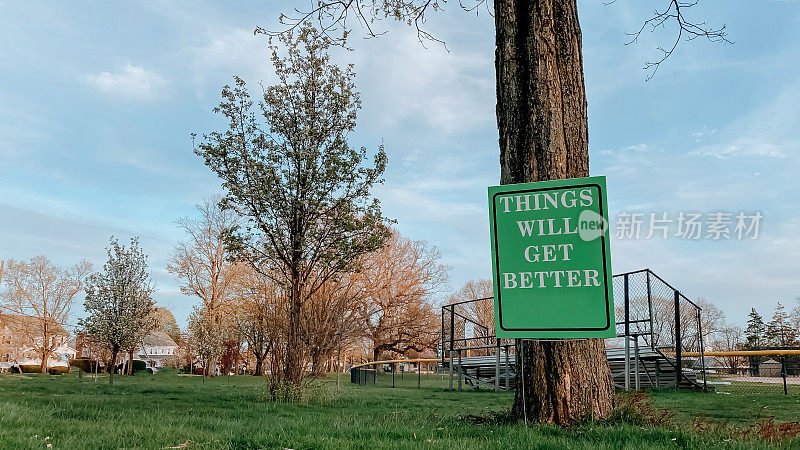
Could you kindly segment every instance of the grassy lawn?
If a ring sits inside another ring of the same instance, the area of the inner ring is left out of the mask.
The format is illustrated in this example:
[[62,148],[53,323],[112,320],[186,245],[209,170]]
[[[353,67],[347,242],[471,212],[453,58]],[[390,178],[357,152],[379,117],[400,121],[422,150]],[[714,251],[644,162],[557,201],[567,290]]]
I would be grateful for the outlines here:
[[[203,382],[201,378],[168,374],[119,377],[113,386],[74,375],[51,376],[27,375],[0,375],[0,448],[45,448],[48,443],[54,448],[165,448],[183,445],[187,448],[411,448],[415,447],[467,449],[478,448],[750,448],[767,445],[762,441],[721,432],[696,432],[690,424],[695,415],[747,423],[752,411],[741,398],[730,395],[665,392],[653,393],[654,407],[675,410],[675,417],[670,423],[654,426],[633,418],[611,420],[565,428],[546,426],[526,426],[504,420],[514,394],[485,391],[448,392],[444,378],[423,377],[421,390],[416,388],[416,376],[397,377],[392,389],[390,375],[381,375],[376,386],[354,386],[344,374],[337,390],[335,377],[319,382],[304,405],[275,404],[264,401],[264,381],[251,377],[219,378]],[[799,405],[796,397],[771,399],[775,407],[769,413],[784,421],[797,420]],[[779,445],[800,447],[799,440],[782,440]]]

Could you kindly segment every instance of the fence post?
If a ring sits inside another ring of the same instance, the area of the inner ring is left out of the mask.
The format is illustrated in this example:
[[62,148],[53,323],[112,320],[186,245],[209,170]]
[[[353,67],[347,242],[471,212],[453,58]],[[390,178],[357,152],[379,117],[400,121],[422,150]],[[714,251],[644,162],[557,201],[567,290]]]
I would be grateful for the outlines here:
[[630,391],[630,327],[629,304],[629,276],[626,272],[624,276],[624,307],[625,311],[624,314],[625,346],[625,355],[624,368],[625,374],[624,387],[626,391]]
[[707,377],[705,364],[704,345],[701,317],[701,313],[698,307],[696,310],[696,316],[698,327],[700,354],[701,365],[701,369],[703,374],[703,390],[706,391],[707,389]]
[[651,338],[650,343],[650,347],[654,349],[656,348],[655,337],[654,333],[653,320],[653,310],[652,303],[651,288],[650,271],[648,268],[645,273],[646,273],[646,277],[647,295],[649,316],[650,334]]
[[505,373],[506,391],[510,390],[510,375],[509,373],[510,369],[509,358],[509,354],[510,346],[506,344],[505,349]]
[[676,370],[676,389],[680,388],[679,387],[682,376],[681,347],[681,335],[680,312],[680,294],[678,290],[674,290],[675,326]]
[[635,366],[634,364],[635,370],[635,390],[640,390],[640,366],[639,353],[638,338],[638,334],[634,339],[634,350]]
[[454,309],[455,305],[451,305],[450,308],[450,344],[449,349],[453,350],[454,334]]
[[449,368],[449,390],[453,390],[453,375],[454,355],[454,351],[451,346],[450,350],[449,351],[450,355]]
[[462,362],[462,352],[460,348],[458,351],[458,367],[459,365],[458,374],[458,390],[461,391],[462,389],[462,369],[463,371]]
[[788,395],[785,364],[785,357],[781,355],[781,374],[783,382],[784,394],[784,395]]
[[500,343],[499,339],[496,339],[496,347],[495,370],[495,376],[494,391],[497,392],[499,391],[500,367]]
[[418,376],[418,388],[420,388],[421,382],[421,374],[422,368],[421,370],[422,363],[420,362],[418,362],[418,370],[417,368]]

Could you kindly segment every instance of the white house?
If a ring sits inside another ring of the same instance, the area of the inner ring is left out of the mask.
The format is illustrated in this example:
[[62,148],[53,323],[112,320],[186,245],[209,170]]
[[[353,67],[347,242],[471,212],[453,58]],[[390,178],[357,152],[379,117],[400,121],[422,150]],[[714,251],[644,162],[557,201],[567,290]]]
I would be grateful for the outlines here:
[[153,331],[144,338],[142,343],[136,353],[136,358],[145,361],[148,367],[155,372],[166,365],[165,361],[174,358],[178,352],[178,346],[170,336],[165,331]]

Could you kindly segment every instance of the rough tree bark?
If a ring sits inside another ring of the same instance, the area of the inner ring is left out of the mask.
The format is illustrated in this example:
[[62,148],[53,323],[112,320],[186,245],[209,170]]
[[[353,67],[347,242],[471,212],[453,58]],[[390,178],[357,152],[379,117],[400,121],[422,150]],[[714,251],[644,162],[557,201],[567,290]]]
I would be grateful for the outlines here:
[[109,370],[109,384],[113,384],[115,368],[117,358],[119,350],[120,349],[116,346],[112,348],[111,362]]
[[[496,42],[497,116],[499,132],[501,171],[501,184],[506,184],[588,176],[588,122],[582,63],[580,26],[578,21],[576,0],[495,0]],[[614,406],[613,385],[602,338],[551,342],[526,340],[523,348],[517,339],[516,367],[524,367],[524,376],[519,375],[513,409],[517,417],[545,423],[572,423],[586,417],[599,418],[609,416]]]

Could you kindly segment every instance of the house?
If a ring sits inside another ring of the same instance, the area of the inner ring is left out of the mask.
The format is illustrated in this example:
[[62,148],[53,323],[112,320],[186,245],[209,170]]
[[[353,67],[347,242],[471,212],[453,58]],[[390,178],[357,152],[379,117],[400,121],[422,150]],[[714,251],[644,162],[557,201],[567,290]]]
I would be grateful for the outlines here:
[[164,331],[157,330],[152,332],[143,338],[142,342],[135,354],[136,359],[142,360],[146,362],[148,368],[152,369],[154,372],[168,364],[168,360],[174,359],[178,353],[178,346],[172,338]]
[[[20,315],[8,314],[0,314],[0,362],[19,362],[25,360],[40,360],[40,356],[36,350],[42,343],[41,322],[38,318]],[[73,351],[66,346],[69,335],[60,324],[52,323],[49,327],[49,346],[55,349],[47,365],[51,366],[61,360],[66,361]]]
[[782,372],[781,369],[782,366],[781,363],[772,359],[767,359],[767,360],[760,362],[758,366],[758,375],[762,377],[780,377]]

